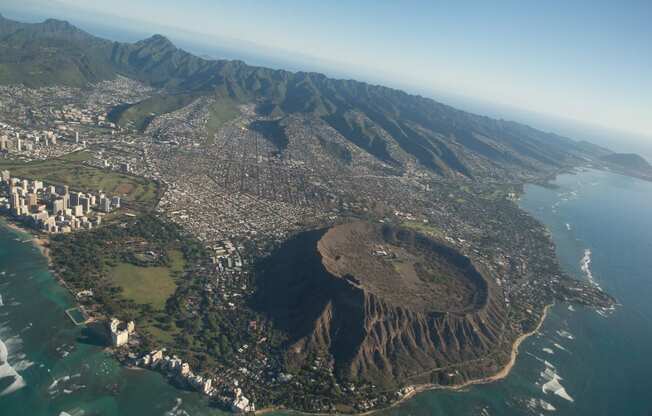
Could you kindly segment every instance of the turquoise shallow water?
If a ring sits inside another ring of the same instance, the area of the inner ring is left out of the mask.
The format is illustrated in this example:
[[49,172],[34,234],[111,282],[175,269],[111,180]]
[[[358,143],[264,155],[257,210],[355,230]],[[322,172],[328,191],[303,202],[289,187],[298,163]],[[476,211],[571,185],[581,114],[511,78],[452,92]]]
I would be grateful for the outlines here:
[[[0,415],[33,416],[58,415],[65,412],[71,415],[147,415],[222,414],[209,408],[199,395],[180,391],[172,387],[158,374],[146,371],[129,370],[121,367],[66,317],[64,311],[74,304],[69,294],[59,286],[48,271],[46,261],[32,244],[26,241],[28,236],[18,234],[0,225],[0,294],[2,301],[0,308],[0,337],[8,353],[7,361],[22,376],[25,386],[12,393],[0,396]],[[9,379],[0,379],[0,391],[6,390]],[[11,370],[4,365],[0,377]]]
[[[385,415],[652,415],[652,200],[652,183],[602,172],[590,171],[575,175],[564,175],[557,179],[559,190],[529,186],[520,205],[547,225],[553,235],[563,267],[578,278],[587,278],[579,264],[587,249],[591,250],[590,270],[595,281],[617,298],[621,305],[614,314],[606,318],[591,310],[558,305],[552,309],[540,334],[524,342],[515,368],[507,379],[493,384],[473,387],[461,392],[427,392],[398,407],[381,413]],[[196,394],[182,392],[171,387],[156,373],[123,369],[82,334],[62,312],[73,303],[48,272],[45,261],[31,244],[21,242],[25,238],[0,227],[0,274],[0,296],[0,336],[8,350],[8,361],[24,379],[25,387],[0,398],[0,415],[59,415],[62,410],[72,415],[221,415]],[[0,391],[6,388],[6,380],[0,380]]]

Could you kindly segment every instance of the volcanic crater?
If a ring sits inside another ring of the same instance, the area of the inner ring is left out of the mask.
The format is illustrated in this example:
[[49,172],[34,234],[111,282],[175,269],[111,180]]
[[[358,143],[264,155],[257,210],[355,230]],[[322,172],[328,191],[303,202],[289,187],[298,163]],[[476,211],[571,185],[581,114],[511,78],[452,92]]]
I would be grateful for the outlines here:
[[308,364],[312,355],[327,355],[339,378],[353,380],[361,379],[388,387],[419,383],[453,384],[496,372],[506,362],[512,342],[505,342],[506,313],[504,305],[495,298],[487,271],[479,264],[449,245],[412,230],[388,224],[355,221],[323,229],[303,232],[288,240],[265,260],[257,275],[257,294],[251,304],[266,315],[277,328],[287,334],[286,355],[288,365],[300,367]]
[[464,313],[480,308],[486,302],[487,292],[487,283],[468,258],[451,248],[425,236],[410,230],[387,225],[382,225],[365,222],[354,222],[336,226],[327,230],[316,245],[325,269],[334,276],[347,279],[357,286],[381,298],[389,303],[423,313],[434,312],[447,312]]

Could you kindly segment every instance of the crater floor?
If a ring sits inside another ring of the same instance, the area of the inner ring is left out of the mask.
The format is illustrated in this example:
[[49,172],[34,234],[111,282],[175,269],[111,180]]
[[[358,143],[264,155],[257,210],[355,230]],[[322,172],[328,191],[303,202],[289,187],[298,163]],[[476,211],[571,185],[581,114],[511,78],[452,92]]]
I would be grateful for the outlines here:
[[318,250],[322,257],[322,262],[327,271],[333,275],[347,280],[379,297],[388,303],[404,307],[416,312],[452,312],[463,313],[475,310],[484,304],[487,295],[486,282],[469,259],[454,249],[413,231],[392,226],[361,221],[338,225],[329,229],[318,242]]

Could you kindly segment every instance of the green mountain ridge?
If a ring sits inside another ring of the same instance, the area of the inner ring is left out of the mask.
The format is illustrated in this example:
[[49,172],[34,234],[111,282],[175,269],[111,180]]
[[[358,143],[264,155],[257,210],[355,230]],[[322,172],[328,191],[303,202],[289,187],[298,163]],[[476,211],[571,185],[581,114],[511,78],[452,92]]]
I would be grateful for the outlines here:
[[[259,113],[279,118],[292,114],[300,114],[321,119],[355,145],[392,167],[398,174],[406,170],[406,160],[416,160],[419,164],[444,177],[462,176],[467,177],[485,176],[497,170],[503,173],[542,173],[596,159],[612,152],[585,142],[579,142],[551,133],[546,133],[518,123],[471,114],[417,95],[411,95],[399,90],[352,80],[332,79],[318,73],[294,72],[250,66],[240,61],[206,60],[178,48],[164,36],[156,35],[135,43],[121,43],[98,38],[80,30],[66,22],[50,19],[40,23],[29,24],[17,22],[0,17],[0,84],[22,83],[34,87],[59,84],[79,87],[124,75],[164,90],[166,94],[184,97],[214,96],[240,102],[255,102]],[[173,111],[188,103],[188,99],[164,99],[166,103],[145,103],[140,106],[161,108],[163,112]],[[125,125],[124,114],[129,114],[129,110],[114,112],[115,121]],[[147,125],[147,119],[131,120],[140,129]],[[136,109],[132,113],[145,113]]]

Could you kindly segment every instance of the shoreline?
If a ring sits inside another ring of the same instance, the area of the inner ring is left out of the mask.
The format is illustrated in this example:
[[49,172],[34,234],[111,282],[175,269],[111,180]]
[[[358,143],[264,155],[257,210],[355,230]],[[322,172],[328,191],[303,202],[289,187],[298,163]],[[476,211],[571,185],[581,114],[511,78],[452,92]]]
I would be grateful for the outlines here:
[[[418,394],[428,391],[437,390],[459,390],[474,385],[488,384],[494,382],[502,380],[508,376],[516,363],[519,352],[519,348],[526,339],[538,333],[547,317],[548,311],[555,304],[549,304],[544,306],[543,312],[536,327],[531,331],[521,334],[514,340],[511,351],[510,360],[495,374],[477,379],[469,380],[463,383],[448,386],[433,384],[410,385],[404,387],[411,387],[414,389],[395,402],[385,407],[360,413],[353,413],[350,415],[359,416],[366,416],[390,409],[399,405],[413,398]],[[271,412],[280,411],[284,411],[299,415],[332,416],[334,413],[308,413],[280,407],[273,407],[258,410],[254,412],[257,415],[263,415]]]
[[474,385],[487,384],[505,379],[510,373],[516,363],[519,352],[520,345],[528,338],[536,334],[541,328],[547,317],[548,311],[554,304],[549,304],[544,306],[542,315],[536,327],[531,331],[522,334],[516,338],[513,344],[509,361],[495,374],[481,378],[469,380],[463,383],[449,386],[445,386],[433,384],[427,384],[408,386],[415,389],[407,394],[399,400],[386,408],[369,411],[360,415],[369,415],[398,405],[410,399],[420,393],[432,390],[459,390]]
[[49,241],[48,237],[44,237],[41,235],[34,232],[34,230],[19,225],[14,221],[7,217],[3,217],[3,225],[12,230],[21,233],[28,234],[32,243],[47,260],[49,265],[51,265],[52,261],[50,254],[49,245]]
[[[435,390],[459,390],[474,385],[488,384],[494,382],[502,380],[508,376],[516,363],[520,346],[525,340],[539,331],[547,317],[549,309],[553,304],[549,304],[544,306],[543,312],[536,327],[531,331],[519,335],[514,341],[511,349],[510,360],[495,374],[477,379],[468,380],[462,383],[448,386],[435,384],[406,385],[414,389],[395,402],[385,407],[360,413],[352,413],[352,415],[366,416],[395,407],[413,398],[418,394],[428,391]],[[38,234],[32,230],[17,224],[9,218],[4,217],[0,225],[4,225],[17,232],[29,235],[31,242],[47,260],[50,266],[52,261],[50,254],[48,244],[48,238]],[[286,411],[294,414],[307,415],[333,415],[330,413],[308,413],[280,407],[268,407],[253,412],[257,415],[261,415],[276,411]],[[63,281],[56,276],[54,276],[58,283],[69,290]],[[132,368],[128,366],[124,368]]]

